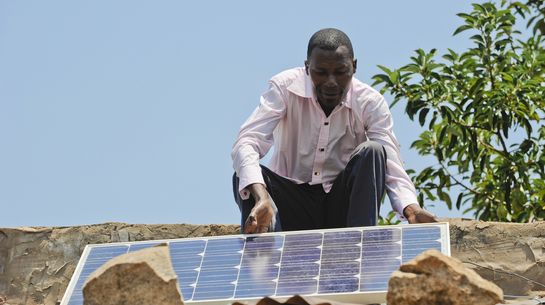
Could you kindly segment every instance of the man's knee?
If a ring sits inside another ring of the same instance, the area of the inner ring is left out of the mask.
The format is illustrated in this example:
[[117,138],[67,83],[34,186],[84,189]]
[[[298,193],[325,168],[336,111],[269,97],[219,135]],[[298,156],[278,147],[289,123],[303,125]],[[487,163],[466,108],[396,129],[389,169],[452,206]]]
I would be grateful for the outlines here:
[[376,155],[386,157],[384,146],[378,142],[369,140],[361,143],[355,148],[351,156],[351,158],[357,155],[361,156],[360,157],[371,154],[372,155]]

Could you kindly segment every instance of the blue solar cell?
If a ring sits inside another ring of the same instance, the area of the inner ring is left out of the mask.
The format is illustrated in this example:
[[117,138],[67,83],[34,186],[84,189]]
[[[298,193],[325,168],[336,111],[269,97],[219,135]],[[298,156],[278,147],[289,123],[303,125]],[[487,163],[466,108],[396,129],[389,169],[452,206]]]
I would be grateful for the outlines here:
[[360,291],[372,292],[373,291],[383,291],[387,289],[387,284],[392,272],[398,269],[401,263],[402,248],[400,244],[401,238],[401,229],[389,229],[378,231],[364,232],[362,251],[360,286]]
[[371,274],[381,273],[382,274],[390,274],[400,266],[400,260],[396,259],[392,259],[386,260],[375,260],[374,261],[368,260],[363,261],[361,266],[362,270],[362,277],[366,277]]
[[229,254],[225,253],[219,254],[210,254],[209,256],[205,256],[201,269],[201,271],[212,269],[218,269],[224,267],[233,267],[239,265],[241,261],[241,253],[235,253],[237,252]]
[[419,243],[410,243],[404,244],[404,245],[406,249],[405,251],[415,251],[423,249],[440,249],[441,243],[440,241],[423,241]]
[[178,277],[178,279],[193,279],[193,281],[188,281],[187,280],[186,285],[190,286],[193,282],[194,284],[199,272],[195,270],[191,271],[182,270],[178,270],[174,269],[174,270]]
[[361,258],[361,246],[340,246],[337,248],[323,248],[321,259],[322,262],[345,260],[355,260]]
[[245,251],[242,259],[241,266],[255,266],[258,264],[262,265],[275,264],[280,261],[281,254],[281,250],[277,250],[273,252],[262,251],[258,252],[247,252]]
[[278,267],[273,265],[266,266],[256,266],[256,268],[248,267],[240,270],[239,278],[236,289],[235,298],[262,297],[274,294],[276,287],[276,282],[274,281],[278,275]]
[[193,294],[195,289],[192,285],[196,284],[197,277],[199,273],[198,269],[202,265],[203,255],[201,255],[204,251],[207,242],[203,240],[190,240],[192,241],[176,242],[170,242],[169,247],[173,268],[178,278],[179,286],[183,296],[184,300],[189,300],[193,298]]
[[362,242],[362,231],[342,231],[340,232],[328,232],[324,233],[323,243],[324,247],[328,246],[339,245],[353,245],[358,244]]
[[224,239],[212,239],[207,242],[203,260],[192,299],[197,300],[219,299],[232,298],[234,294],[235,285],[234,283],[237,279],[242,256],[242,252],[245,242],[244,238],[228,238]]
[[350,292],[354,292],[359,290],[359,278],[352,276],[338,276],[340,277],[332,278],[320,279],[319,286],[319,293],[331,293]]
[[321,252],[319,248],[308,249],[300,248],[299,250],[297,249],[289,251],[285,250],[282,256],[282,265],[302,262],[308,261],[306,262],[315,262],[320,260],[320,254]]
[[356,275],[360,273],[360,263],[357,261],[337,261],[339,262],[325,263],[321,263],[320,274],[320,278],[329,277],[341,276],[346,275]]
[[278,276],[279,267],[274,265],[258,265],[254,266],[241,268],[239,275],[238,283],[248,282],[271,281],[275,280]]
[[132,252],[147,248],[159,245],[160,243],[145,243],[141,244],[131,244],[129,247],[128,252]]
[[185,256],[185,255],[189,256],[194,254],[198,254],[203,252],[206,245],[206,240],[189,240],[187,241],[175,241],[169,242],[169,248],[171,252],[171,255],[180,255]]
[[224,299],[228,299],[233,298],[234,284],[230,284],[211,282],[211,283],[201,284],[197,286],[194,295],[194,300],[205,300]]
[[279,277],[279,281],[286,281],[291,278],[301,279],[302,278],[312,278],[318,276],[319,268],[319,264],[312,262],[299,262],[301,263],[282,264],[280,270]]
[[441,243],[439,242],[426,242],[414,248],[409,248],[403,251],[403,255],[402,257],[403,263],[410,261],[423,252],[430,249],[434,249],[440,251],[441,251]]
[[245,240],[244,238],[227,238],[225,239],[213,239],[209,240],[206,246],[206,250],[207,256],[215,254],[219,255],[224,254],[230,254],[234,251],[240,251],[244,248]]
[[362,247],[363,259],[378,257],[383,257],[381,258],[389,257],[387,258],[395,257],[399,257],[401,254],[401,245],[396,243],[388,243],[380,244],[364,244]]
[[317,292],[317,279],[319,272],[319,264],[321,249],[323,234],[319,233],[308,234],[286,235],[282,254],[276,295],[285,296],[295,294],[297,290],[307,294]]
[[439,240],[441,237],[441,231],[439,227],[404,227],[403,230],[403,242],[411,240]]
[[363,244],[370,243],[379,243],[384,241],[389,242],[397,242],[401,240],[401,229],[397,228],[391,228],[393,229],[370,230],[363,230],[363,238],[362,240]]
[[403,263],[407,262],[413,259],[421,253],[426,250],[431,249],[435,249],[441,251],[441,231],[439,227],[404,227],[403,230],[403,241],[404,249],[402,259]]
[[360,282],[360,291],[382,291],[387,289],[387,284],[390,277],[393,272],[398,269],[401,263],[401,259],[391,258],[382,258],[378,258],[370,259],[366,259],[362,260],[362,267]]
[[322,250],[322,255],[318,293],[341,292],[348,292],[357,291],[359,287],[359,281],[358,276],[360,272],[360,266],[362,234],[362,231],[346,231],[342,232],[332,232],[324,233],[324,240]]
[[284,239],[284,236],[262,236],[258,237],[247,238],[236,287],[235,298],[261,297],[274,294],[276,287],[275,281],[278,277],[279,271],[279,266]]
[[173,264],[172,264],[175,269],[179,269],[183,270],[194,269],[200,266],[202,261],[202,257],[200,255],[196,255],[193,257],[184,257],[182,261],[181,259],[183,258],[180,257],[173,258]]
[[284,236],[265,236],[249,237],[246,239],[245,252],[250,251],[256,249],[261,250],[266,249],[275,250],[279,250],[283,247],[284,241]]
[[276,292],[276,296],[290,296],[296,294],[302,294],[300,295],[309,294],[313,294],[317,292],[317,279],[309,279],[304,276],[301,279],[293,278],[291,280],[287,280],[279,281]]
[[303,234],[291,235],[286,235],[285,240],[284,247],[289,249],[293,249],[313,247],[317,247],[322,245],[323,233],[301,233]]
[[270,281],[251,281],[246,282],[239,282],[236,289],[235,298],[265,297],[266,296],[274,295],[276,288],[276,282]]

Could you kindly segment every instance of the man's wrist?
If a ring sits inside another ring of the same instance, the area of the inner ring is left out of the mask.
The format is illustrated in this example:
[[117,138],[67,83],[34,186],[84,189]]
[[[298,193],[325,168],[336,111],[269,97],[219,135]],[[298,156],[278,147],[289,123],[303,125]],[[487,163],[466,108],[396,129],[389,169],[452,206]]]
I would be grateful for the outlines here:
[[252,184],[247,187],[255,201],[257,202],[269,198],[269,194],[264,184],[259,183],[255,183],[253,184]]
[[403,211],[403,214],[405,218],[408,218],[414,215],[419,211],[421,210],[421,207],[416,203],[412,203],[405,207]]

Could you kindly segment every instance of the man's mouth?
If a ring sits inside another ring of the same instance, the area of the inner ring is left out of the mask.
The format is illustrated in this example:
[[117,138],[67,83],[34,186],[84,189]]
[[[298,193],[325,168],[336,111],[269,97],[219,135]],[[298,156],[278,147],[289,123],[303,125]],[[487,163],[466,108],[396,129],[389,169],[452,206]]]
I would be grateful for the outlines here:
[[323,92],[323,96],[324,95],[328,97],[334,97],[338,96],[338,92]]

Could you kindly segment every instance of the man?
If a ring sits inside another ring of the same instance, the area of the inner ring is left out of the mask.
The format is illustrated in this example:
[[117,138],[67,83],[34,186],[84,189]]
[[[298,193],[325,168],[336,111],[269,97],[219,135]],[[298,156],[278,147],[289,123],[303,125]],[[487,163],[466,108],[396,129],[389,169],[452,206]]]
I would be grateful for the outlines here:
[[[437,219],[418,205],[414,186],[402,166],[397,141],[392,130],[393,123],[386,101],[377,91],[353,78],[357,65],[350,40],[345,33],[336,29],[324,29],[315,33],[310,39],[304,68],[291,69],[274,76],[269,83],[269,88],[261,97],[260,104],[242,127],[232,150],[233,165],[236,173],[233,179],[233,191],[242,215],[241,225],[244,233],[258,233],[272,231],[376,225],[381,201],[386,188],[394,211],[412,223],[433,222]],[[261,166],[258,161],[266,154],[274,143],[275,149],[269,167]]]

